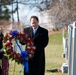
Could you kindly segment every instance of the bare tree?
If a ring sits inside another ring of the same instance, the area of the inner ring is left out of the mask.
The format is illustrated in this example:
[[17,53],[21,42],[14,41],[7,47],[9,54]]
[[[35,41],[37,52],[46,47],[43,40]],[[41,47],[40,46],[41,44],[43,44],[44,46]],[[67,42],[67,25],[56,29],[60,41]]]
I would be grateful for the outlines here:
[[[33,1],[29,0],[14,0],[12,5],[13,7],[13,4],[16,4],[17,15],[18,23],[20,21],[19,18],[19,13],[18,8],[19,10],[19,4],[26,5],[24,6],[30,5],[32,9],[33,8],[36,7],[40,9],[40,11],[42,11],[47,10],[50,6],[52,0],[43,0],[39,2],[38,0],[31,0]],[[46,8],[42,8],[45,6],[46,6]],[[44,6],[41,5],[45,4],[44,5]],[[13,10],[12,9],[12,11],[13,11]],[[12,16],[13,16],[13,15],[12,14]],[[13,18],[12,19],[13,21]]]

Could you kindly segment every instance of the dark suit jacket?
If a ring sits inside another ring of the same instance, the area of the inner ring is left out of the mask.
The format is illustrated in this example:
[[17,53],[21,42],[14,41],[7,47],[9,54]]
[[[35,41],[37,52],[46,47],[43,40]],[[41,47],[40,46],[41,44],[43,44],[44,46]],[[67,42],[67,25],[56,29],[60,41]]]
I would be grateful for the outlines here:
[[2,43],[3,38],[3,34],[1,32],[0,35],[0,49],[4,48],[3,47],[3,41]]
[[[44,48],[47,46],[48,42],[48,31],[45,29],[39,26],[38,28],[35,36],[33,35],[33,31],[32,27],[25,28],[24,31],[27,35],[28,34],[29,37],[33,39],[34,43],[34,46],[36,46],[35,54],[33,58],[29,60],[29,75],[44,75],[45,71],[45,55]],[[26,75],[26,74],[27,73],[23,74]]]
[[[0,49],[4,48],[3,47],[3,41],[2,43],[3,38],[3,34],[1,32],[0,35]],[[0,61],[2,58],[4,53],[1,49],[0,52]],[[0,65],[0,75],[2,74],[2,69]]]

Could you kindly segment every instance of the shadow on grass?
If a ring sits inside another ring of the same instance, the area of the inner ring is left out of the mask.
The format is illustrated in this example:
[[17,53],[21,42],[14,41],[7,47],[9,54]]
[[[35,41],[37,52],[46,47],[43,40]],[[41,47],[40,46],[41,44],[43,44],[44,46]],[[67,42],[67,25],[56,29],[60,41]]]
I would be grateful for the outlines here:
[[50,70],[45,70],[48,72],[53,72],[51,73],[58,72],[58,69],[54,69]]

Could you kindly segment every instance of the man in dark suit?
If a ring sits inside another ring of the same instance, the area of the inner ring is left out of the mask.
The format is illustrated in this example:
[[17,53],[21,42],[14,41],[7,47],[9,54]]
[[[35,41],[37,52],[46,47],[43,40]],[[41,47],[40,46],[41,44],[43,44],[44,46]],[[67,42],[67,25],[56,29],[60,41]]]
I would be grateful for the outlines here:
[[[28,27],[28,28],[24,28],[24,33],[26,33],[30,38],[32,38],[34,42],[34,46],[36,50],[35,51],[34,57],[32,57],[32,59],[29,60],[29,73],[28,74],[24,71],[24,75],[44,75],[45,74],[45,52],[44,49],[47,45],[48,44],[48,30],[47,30],[39,26],[39,20],[37,16],[31,16],[30,21],[31,22],[31,27]],[[25,70],[25,69],[24,70]]]

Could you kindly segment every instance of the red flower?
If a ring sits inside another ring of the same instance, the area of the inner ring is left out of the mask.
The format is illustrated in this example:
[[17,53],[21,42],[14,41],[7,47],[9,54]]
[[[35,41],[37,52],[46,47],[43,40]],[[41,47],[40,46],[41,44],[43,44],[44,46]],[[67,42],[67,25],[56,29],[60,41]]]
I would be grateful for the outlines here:
[[19,57],[19,60],[22,61],[22,57]]
[[14,50],[7,50],[6,52],[7,54],[11,54],[13,51]]
[[12,30],[11,31],[10,29],[9,34],[11,34]]
[[14,58],[17,56],[13,53],[15,52],[11,53],[11,56]]
[[3,40],[4,43],[6,43],[6,40]]
[[6,42],[5,46],[7,47],[8,45]]

